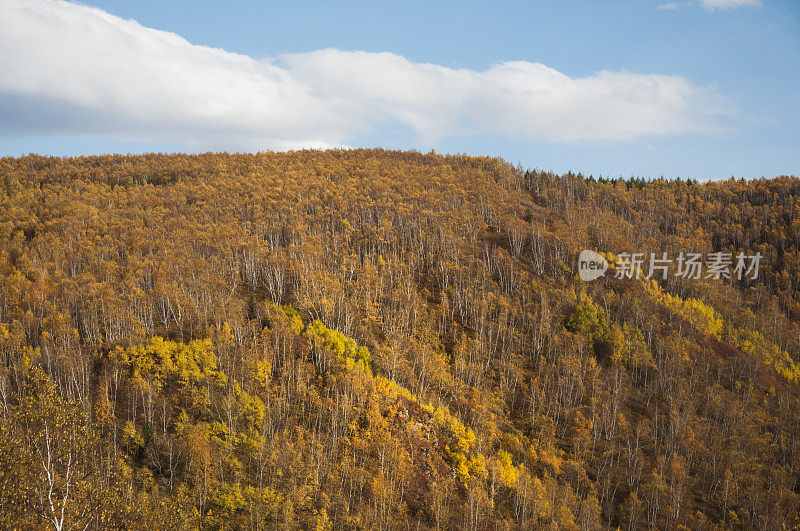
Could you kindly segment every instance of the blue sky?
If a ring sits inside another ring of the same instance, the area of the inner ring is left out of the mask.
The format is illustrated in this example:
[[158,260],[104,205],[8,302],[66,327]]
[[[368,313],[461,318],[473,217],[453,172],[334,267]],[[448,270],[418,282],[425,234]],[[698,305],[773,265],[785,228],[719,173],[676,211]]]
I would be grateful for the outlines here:
[[0,21],[0,155],[17,155],[29,152],[63,155],[114,152],[288,149],[307,146],[378,146],[501,156],[526,167],[619,176],[718,178],[732,176],[757,177],[800,172],[800,4],[794,0],[748,0],[532,2],[211,2],[91,1],[84,4],[100,10],[46,1],[0,0],[7,28]]

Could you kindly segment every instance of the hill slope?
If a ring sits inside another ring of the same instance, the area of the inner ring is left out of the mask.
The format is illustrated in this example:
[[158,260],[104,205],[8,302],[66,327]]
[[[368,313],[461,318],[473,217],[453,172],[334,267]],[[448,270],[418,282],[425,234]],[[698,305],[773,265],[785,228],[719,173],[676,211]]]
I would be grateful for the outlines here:
[[[496,159],[368,150],[246,155],[163,155],[0,159],[0,521],[3,525],[167,528],[374,527],[468,528],[733,527],[774,528],[800,524],[800,404],[798,397],[800,342],[800,179],[789,177],[748,182],[606,181],[520,170]],[[624,277],[624,253],[719,253],[762,255],[758,278],[681,278],[672,264],[666,279]],[[583,248],[614,254],[605,278],[583,283],[575,272]]]

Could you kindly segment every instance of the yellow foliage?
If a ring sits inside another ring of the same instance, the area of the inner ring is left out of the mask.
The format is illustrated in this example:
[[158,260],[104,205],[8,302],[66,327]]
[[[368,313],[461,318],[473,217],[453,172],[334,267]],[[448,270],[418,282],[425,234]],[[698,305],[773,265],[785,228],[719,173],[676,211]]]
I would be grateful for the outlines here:
[[[323,346],[336,354],[339,359],[347,361],[348,370],[350,370],[356,365],[360,365],[367,373],[371,374],[370,367],[371,355],[368,349],[364,346],[358,346],[356,342],[339,331],[327,328],[320,320],[314,320],[307,328],[305,335],[316,344]],[[348,360],[353,360],[352,365]]]
[[470,475],[476,477],[484,478],[487,473],[486,465],[486,461],[483,455],[479,453],[471,458],[468,463],[468,467]]
[[[739,331],[733,328],[729,334],[732,342],[739,348],[773,370],[784,379],[790,382],[800,382],[800,367],[794,361],[789,354],[770,342],[756,331]],[[715,310],[698,299],[692,298],[684,300],[679,297],[665,293],[655,279],[645,282],[646,290],[653,295],[655,300],[685,318],[699,330],[720,339],[725,329],[725,323],[722,318]]]
[[196,340],[186,344],[169,340],[159,337],[153,337],[147,345],[137,345],[124,349],[118,346],[113,355],[131,369],[133,379],[141,378],[160,390],[169,378],[174,378],[182,384],[195,386],[201,383],[210,383],[216,385],[224,385],[227,380],[225,374],[218,370],[216,356],[211,349],[211,340]]
[[767,340],[764,336],[757,332],[745,331],[738,336],[737,341],[737,345],[741,350],[757,359],[767,366],[771,368],[789,382],[800,382],[800,368],[791,357],[788,352],[782,350],[777,346]]
[[518,471],[512,462],[511,455],[504,450],[500,449],[497,453],[498,472],[500,480],[507,488],[516,488],[518,476]]
[[688,320],[694,326],[699,330],[720,339],[724,328],[724,322],[721,316],[711,307],[696,298],[683,299],[665,292],[655,280],[644,281],[645,288],[653,297],[655,301],[659,303]]
[[122,444],[131,452],[135,452],[136,450],[144,445],[144,440],[141,433],[138,432],[133,424],[129,421],[125,423],[122,432]]

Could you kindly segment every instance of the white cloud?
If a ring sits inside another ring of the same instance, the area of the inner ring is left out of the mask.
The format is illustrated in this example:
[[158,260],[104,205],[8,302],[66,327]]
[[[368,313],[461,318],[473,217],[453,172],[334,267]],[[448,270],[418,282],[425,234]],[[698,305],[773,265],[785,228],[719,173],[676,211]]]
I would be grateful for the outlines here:
[[644,136],[709,133],[721,130],[720,120],[732,112],[728,103],[713,90],[700,88],[679,76],[602,71],[589,77],[572,78],[542,64],[518,61],[500,63],[482,72],[410,61],[396,54],[327,49],[260,60],[214,48],[194,45],[176,34],[152,29],[87,6],[47,0],[0,0],[0,135],[18,137],[26,135],[103,136],[150,142],[182,142],[199,149],[279,149],[335,146],[353,142],[382,128],[410,130],[417,141],[429,143],[454,135],[498,134],[513,138],[558,142],[632,139]]
[[737,9],[741,7],[757,7],[761,6],[761,0],[700,0],[700,5],[706,10],[712,12],[718,10]]
[[677,11],[681,4],[682,3],[676,2],[669,2],[671,3],[667,3],[658,5],[658,9],[664,10],[668,10]]

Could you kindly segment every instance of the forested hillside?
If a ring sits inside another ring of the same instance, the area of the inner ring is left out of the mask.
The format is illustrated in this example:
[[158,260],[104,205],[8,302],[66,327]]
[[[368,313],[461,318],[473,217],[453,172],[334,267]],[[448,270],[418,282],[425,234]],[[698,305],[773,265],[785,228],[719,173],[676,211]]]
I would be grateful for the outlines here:
[[[263,529],[280,527],[316,529],[715,528],[776,529],[800,525],[800,181],[795,176],[749,181],[610,181],[517,169],[498,159],[375,150],[290,152],[286,153],[1,158],[0,168],[0,527],[30,529]],[[619,255],[638,252],[762,254],[758,278],[682,278],[671,269],[665,280],[619,276]],[[584,248],[606,253],[613,265],[603,278],[585,283],[577,275],[578,255]]]

